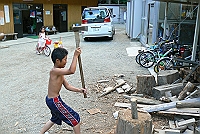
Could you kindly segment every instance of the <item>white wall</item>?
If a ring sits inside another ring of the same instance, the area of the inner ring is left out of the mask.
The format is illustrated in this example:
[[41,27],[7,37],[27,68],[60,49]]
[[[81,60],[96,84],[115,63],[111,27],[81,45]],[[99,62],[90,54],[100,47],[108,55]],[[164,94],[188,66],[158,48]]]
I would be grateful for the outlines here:
[[125,22],[124,17],[124,12],[126,12],[127,8],[126,6],[121,4],[120,5],[112,4],[114,5],[110,4],[109,5],[107,4],[101,4],[97,6],[100,7],[106,7],[114,9],[113,10],[113,15],[115,15],[117,16],[113,18],[113,23],[124,23]]

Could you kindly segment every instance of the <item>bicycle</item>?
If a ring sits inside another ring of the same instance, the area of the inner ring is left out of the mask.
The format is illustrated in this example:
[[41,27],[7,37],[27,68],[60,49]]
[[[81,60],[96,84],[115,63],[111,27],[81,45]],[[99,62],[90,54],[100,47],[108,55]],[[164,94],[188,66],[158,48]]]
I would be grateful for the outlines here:
[[37,43],[36,48],[36,52],[37,54],[41,54],[41,52],[45,54],[47,57],[51,54],[51,50],[49,46],[47,45],[51,45],[52,41],[53,40],[47,39],[45,41],[45,46],[41,48],[37,47],[39,46],[39,43]]
[[[179,50],[179,53],[175,53],[177,54],[170,56],[172,57],[167,57],[160,59],[154,67],[154,72],[158,73],[161,70],[167,70],[184,67],[192,67],[197,64],[195,61],[191,61],[191,59],[192,55],[186,56],[188,57],[182,57],[185,55],[183,54],[185,50],[181,50],[184,48],[182,47],[180,48],[183,48]],[[184,65],[184,63],[188,63],[188,65]]]
[[171,48],[163,54],[162,55],[162,51],[158,49],[157,49],[153,51],[149,51],[143,52],[143,53],[139,55],[138,63],[143,67],[145,68],[149,68],[151,67],[161,59],[167,56],[169,56],[169,54],[173,52],[173,49]]
[[[170,58],[168,57],[166,57],[158,61],[158,62],[154,67],[154,72],[158,73],[159,71],[164,70],[168,70],[177,69],[185,67],[193,67],[198,64],[198,62],[192,61],[188,58],[191,58],[191,55],[185,58],[181,58],[174,56]],[[185,64],[184,66],[184,63],[188,63],[188,65]]]
[[177,40],[175,39],[171,40],[173,41],[169,41],[167,40],[163,41],[158,44],[158,47],[156,47],[152,50],[143,52],[140,54],[139,54],[138,58],[138,62],[141,66],[145,68],[149,68],[151,67],[161,59],[167,56],[170,57],[170,56],[175,54],[176,50],[177,49],[178,49],[179,44],[177,44]]

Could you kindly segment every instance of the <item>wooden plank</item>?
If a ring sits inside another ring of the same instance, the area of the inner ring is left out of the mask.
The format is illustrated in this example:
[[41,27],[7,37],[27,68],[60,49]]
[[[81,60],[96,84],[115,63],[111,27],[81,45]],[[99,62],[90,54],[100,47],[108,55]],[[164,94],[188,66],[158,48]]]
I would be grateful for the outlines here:
[[165,130],[158,129],[154,129],[154,133],[152,134],[165,134]]
[[160,101],[146,98],[144,98],[136,96],[123,95],[124,97],[130,100],[132,98],[138,99],[137,100],[138,103],[147,104],[154,105],[158,104],[162,104],[162,102]]
[[129,103],[123,103],[117,102],[113,105],[116,107],[129,108],[131,108],[131,104]]
[[188,126],[195,123],[195,118],[190,119],[186,120],[179,122],[178,121],[178,126],[182,126],[187,125]]
[[200,108],[172,108],[165,111],[174,112],[185,113],[189,113],[200,114]]
[[[131,103],[125,103],[117,102],[113,105],[116,107],[127,108],[131,109]],[[137,108],[143,108],[148,106],[150,105],[141,104],[137,104]]]
[[165,129],[165,134],[180,134],[180,130],[167,129]]
[[174,112],[164,111],[160,111],[156,113],[160,114],[164,114],[177,115],[186,116],[199,117],[200,115],[198,114],[188,113]]

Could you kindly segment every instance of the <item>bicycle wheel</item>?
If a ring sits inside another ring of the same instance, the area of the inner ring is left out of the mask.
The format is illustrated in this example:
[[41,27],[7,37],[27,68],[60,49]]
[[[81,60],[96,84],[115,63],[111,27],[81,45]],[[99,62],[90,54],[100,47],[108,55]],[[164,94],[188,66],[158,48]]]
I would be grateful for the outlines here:
[[154,71],[157,72],[161,71],[162,70],[169,70],[174,68],[172,68],[174,65],[174,63],[171,58],[164,58],[158,61],[158,62],[154,67]]
[[51,49],[47,46],[46,46],[43,51],[46,56],[49,56],[51,53]]
[[157,73],[159,72],[158,68],[158,64],[155,64],[154,67],[154,72]]
[[141,53],[139,57],[139,63],[142,67],[147,68],[149,68],[153,66],[155,61],[155,57],[153,53],[149,51],[148,51]]
[[136,63],[140,64],[139,63],[139,58],[142,53],[138,53],[135,58]]

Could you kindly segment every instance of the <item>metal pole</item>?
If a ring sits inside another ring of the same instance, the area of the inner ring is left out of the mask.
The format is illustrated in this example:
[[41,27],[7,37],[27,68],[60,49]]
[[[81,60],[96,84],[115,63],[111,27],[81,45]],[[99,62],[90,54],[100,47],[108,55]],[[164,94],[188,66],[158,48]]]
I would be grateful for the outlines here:
[[165,8],[165,14],[164,25],[163,38],[165,41],[166,37],[166,33],[167,19],[168,7],[168,3],[167,1]]
[[193,45],[192,56],[191,60],[194,61],[195,61],[196,56],[197,44],[199,35],[200,21],[200,2],[199,0],[197,15],[196,23],[194,37]]

